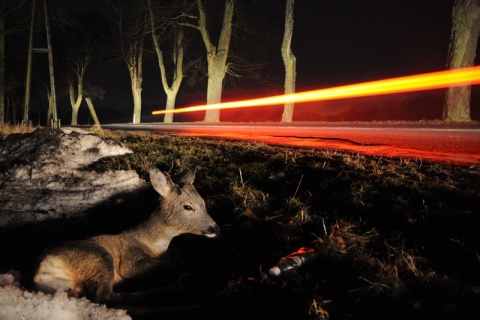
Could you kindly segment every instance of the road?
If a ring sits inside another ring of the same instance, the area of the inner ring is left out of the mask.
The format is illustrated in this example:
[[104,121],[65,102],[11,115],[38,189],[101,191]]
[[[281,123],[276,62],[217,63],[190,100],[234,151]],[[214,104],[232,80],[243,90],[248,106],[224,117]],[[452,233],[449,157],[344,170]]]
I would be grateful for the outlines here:
[[199,123],[181,123],[165,124],[157,123],[135,124],[118,124],[102,125],[105,129],[141,130],[182,135],[198,136],[222,139],[255,141],[268,144],[337,150],[376,156],[397,157],[413,159],[474,166],[480,165],[480,123],[459,124],[431,123],[303,123],[288,124],[268,123],[229,123],[207,124]]

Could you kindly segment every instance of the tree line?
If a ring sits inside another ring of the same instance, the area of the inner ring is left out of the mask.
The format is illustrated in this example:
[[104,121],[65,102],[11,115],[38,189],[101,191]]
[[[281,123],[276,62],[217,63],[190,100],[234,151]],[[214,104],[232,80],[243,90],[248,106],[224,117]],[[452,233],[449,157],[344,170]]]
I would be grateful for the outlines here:
[[[30,118],[28,108],[30,92],[25,92],[24,99],[14,99],[14,92],[24,88],[20,81],[11,81],[12,77],[5,74],[5,52],[11,48],[6,47],[6,37],[12,37],[30,30],[30,41],[34,45],[47,41],[45,33],[39,26],[53,20],[57,33],[53,38],[52,50],[62,58],[63,64],[55,64],[56,81],[64,81],[71,108],[71,125],[78,125],[78,111],[84,100],[97,123],[94,101],[104,97],[104,88],[85,83],[85,75],[95,60],[103,59],[106,64],[116,60],[125,65],[129,75],[133,106],[132,123],[140,123],[142,114],[142,94],[144,75],[144,61],[146,53],[155,55],[161,82],[161,86],[166,96],[165,109],[172,110],[175,106],[177,94],[185,81],[192,83],[207,78],[206,104],[220,104],[226,76],[242,76],[234,61],[241,61],[247,65],[255,66],[254,58],[249,62],[237,57],[239,53],[232,50],[232,41],[239,42],[249,38],[261,37],[262,30],[248,25],[252,20],[239,18],[248,16],[248,10],[256,10],[261,4],[253,0],[242,1],[234,0],[138,0],[134,1],[114,0],[104,0],[115,20],[115,30],[111,30],[104,17],[90,13],[56,11],[53,7],[47,16],[47,0],[1,0],[0,5],[0,123],[6,122],[13,123],[25,122]],[[451,35],[446,68],[451,69],[473,66],[480,27],[480,0],[455,0],[452,9]],[[295,93],[296,59],[291,47],[294,25],[294,0],[286,0],[280,3],[284,10],[284,29],[275,31],[284,36],[278,50],[285,66],[285,94]],[[471,86],[447,88],[442,119],[452,121],[469,121]],[[38,82],[42,83],[51,111],[55,103],[55,92],[48,79],[42,77]],[[220,122],[220,109],[206,110],[204,122]],[[294,103],[286,103],[281,122],[293,121]],[[187,53],[192,40],[202,44],[203,52]],[[31,67],[18,66],[16,78],[21,78],[22,69],[26,69],[25,73],[31,72]],[[164,122],[173,122],[172,113],[165,115]],[[112,43],[113,38],[118,39],[118,43]],[[242,65],[242,71],[250,69]],[[241,31],[244,36],[236,37]],[[32,45],[28,54],[32,55]],[[116,47],[115,53],[110,49]],[[42,17],[42,7],[45,13]]]

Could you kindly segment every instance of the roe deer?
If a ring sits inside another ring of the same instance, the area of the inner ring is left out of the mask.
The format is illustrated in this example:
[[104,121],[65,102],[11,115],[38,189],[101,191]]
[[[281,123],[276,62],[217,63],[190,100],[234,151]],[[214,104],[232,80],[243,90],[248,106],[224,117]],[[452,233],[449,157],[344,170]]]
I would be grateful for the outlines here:
[[48,251],[46,255],[41,262],[34,278],[34,284],[37,290],[49,293],[53,293],[58,290],[65,291],[74,296],[86,296],[98,302],[113,302],[122,300],[121,294],[115,291],[115,286],[153,270],[162,264],[161,256],[167,251],[170,242],[175,236],[186,233],[215,237],[219,232],[219,228],[207,212],[204,200],[198,193],[193,185],[195,177],[195,170],[191,169],[180,179],[178,184],[173,183],[169,176],[164,174],[156,168],[152,166],[149,171],[152,186],[161,196],[160,205],[145,222],[132,229],[116,235],[101,235],[84,240],[74,241]]

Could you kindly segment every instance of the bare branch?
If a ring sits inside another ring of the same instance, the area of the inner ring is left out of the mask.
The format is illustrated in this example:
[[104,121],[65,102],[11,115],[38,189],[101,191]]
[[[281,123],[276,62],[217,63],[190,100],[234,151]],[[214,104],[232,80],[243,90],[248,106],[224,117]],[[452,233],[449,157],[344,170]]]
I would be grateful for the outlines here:
[[182,18],[197,19],[199,18],[196,16],[184,13],[182,13],[177,16],[169,18],[172,20],[178,20]]
[[[25,4],[26,0],[17,1],[19,0],[15,1],[11,1],[13,2],[17,2],[17,5],[12,7],[9,9],[8,9],[3,13],[2,13],[4,17],[5,17],[11,13],[17,10]],[[4,9],[6,5],[6,3],[9,1],[5,1],[4,4]]]
[[207,51],[209,53],[213,52],[215,47],[214,46],[211,40],[210,35],[207,28],[207,22],[206,13],[203,1],[201,0],[197,0],[197,3],[199,15],[198,24],[199,22],[198,29],[200,32]]
[[190,27],[195,29],[197,30],[200,30],[200,26],[189,23],[181,22],[183,23],[178,23],[179,27],[180,26]]

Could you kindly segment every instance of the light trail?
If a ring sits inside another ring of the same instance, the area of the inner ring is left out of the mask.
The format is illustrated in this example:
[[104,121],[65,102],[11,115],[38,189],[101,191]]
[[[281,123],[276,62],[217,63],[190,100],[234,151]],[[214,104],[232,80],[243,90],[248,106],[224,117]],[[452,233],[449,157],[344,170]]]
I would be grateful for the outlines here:
[[480,83],[480,66],[466,68],[449,70],[415,75],[381,80],[309,91],[302,92],[286,95],[281,95],[254,99],[188,107],[170,110],[160,110],[151,112],[154,116],[169,113],[184,113],[217,109],[251,108],[255,107],[277,105],[292,102],[296,103],[360,97],[408,92],[438,89],[456,86],[474,85]]

